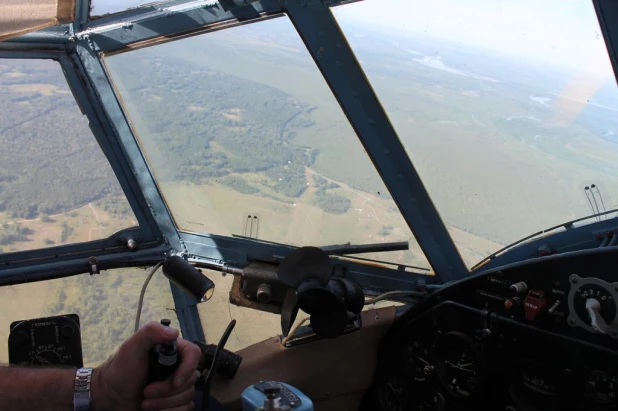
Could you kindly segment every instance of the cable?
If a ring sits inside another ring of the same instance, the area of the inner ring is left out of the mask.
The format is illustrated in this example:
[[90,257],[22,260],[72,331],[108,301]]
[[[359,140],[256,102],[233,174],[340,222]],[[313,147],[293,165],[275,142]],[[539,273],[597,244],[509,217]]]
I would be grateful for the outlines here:
[[420,297],[424,297],[428,294],[418,291],[390,291],[382,294],[373,298],[367,299],[365,300],[364,305],[368,305],[377,303],[390,297],[397,296],[409,296]]
[[141,316],[142,309],[144,297],[146,289],[151,279],[155,273],[158,269],[162,265],[164,261],[161,261],[155,265],[148,275],[142,287],[137,308],[137,310],[135,322],[134,333],[139,329],[139,325]]
[[285,345],[297,330],[306,322],[310,319],[309,317],[305,317],[294,325],[286,337],[281,341],[282,345]]

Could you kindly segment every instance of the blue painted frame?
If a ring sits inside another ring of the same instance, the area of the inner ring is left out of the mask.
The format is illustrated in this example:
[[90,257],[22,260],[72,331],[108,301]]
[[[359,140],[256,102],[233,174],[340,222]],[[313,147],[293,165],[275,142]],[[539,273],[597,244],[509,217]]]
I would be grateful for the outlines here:
[[[106,135],[99,118],[94,115],[92,102],[88,97],[88,93],[82,86],[77,68],[77,62],[71,59],[70,55],[62,51],[18,51],[0,50],[0,58],[37,59],[50,59],[58,62],[65,75],[68,84],[83,114],[88,116],[92,132],[109,161],[112,168],[132,208],[139,225],[138,227],[126,229],[105,239],[83,243],[52,247],[42,249],[0,254],[0,264],[21,267],[28,265],[34,260],[38,264],[61,259],[77,260],[81,259],[82,267],[84,259],[94,255],[103,255],[116,253],[128,249],[119,241],[123,238],[131,237],[137,239],[140,244],[140,248],[152,248],[164,243],[157,224],[153,219],[149,219],[137,207],[143,208],[144,201],[140,197],[140,190],[130,183],[123,168],[124,159],[118,156]],[[0,270],[0,278],[5,274],[5,270]],[[24,274],[29,271],[24,268]]]
[[399,139],[397,134],[366,76],[338,25],[330,9],[319,0],[287,1],[286,10],[291,20],[325,78],[391,194],[435,272],[445,282],[460,279],[467,275],[468,271],[449,233]]

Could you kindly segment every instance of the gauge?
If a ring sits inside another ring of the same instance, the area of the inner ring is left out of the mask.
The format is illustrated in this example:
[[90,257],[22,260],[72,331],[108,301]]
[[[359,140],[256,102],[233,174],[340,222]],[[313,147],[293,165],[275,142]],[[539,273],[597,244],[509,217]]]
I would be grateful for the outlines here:
[[611,377],[603,371],[593,370],[586,375],[586,390],[589,396],[598,403],[606,404],[614,401],[616,396],[616,385],[618,381],[615,377]]
[[419,382],[425,381],[428,375],[432,374],[434,370],[432,353],[433,349],[431,345],[419,340],[413,340],[408,343],[405,354],[405,366],[406,374],[411,377],[416,381]]
[[52,347],[51,349],[37,350],[32,351],[31,361],[31,365],[50,365],[61,364],[65,362],[65,358],[61,354],[63,347]]
[[393,375],[384,380],[379,388],[379,392],[378,392],[381,408],[386,411],[406,411],[408,408],[408,398],[409,393],[407,389],[407,385],[403,378],[397,375]]
[[518,371],[515,379],[509,388],[509,391],[512,399],[520,409],[532,409],[542,411],[546,411],[553,410],[556,405],[556,392],[555,373],[540,363],[529,359],[521,359],[518,363]]
[[443,395],[439,391],[435,390],[431,390],[429,391],[425,390],[425,391],[413,394],[410,398],[412,403],[408,410],[413,411],[445,411],[447,408],[447,403]]
[[79,368],[83,366],[79,317],[75,314],[67,314],[58,316],[16,321],[11,324],[9,338],[9,363],[15,365],[53,365],[70,366]]
[[595,278],[582,278],[575,274],[569,277],[571,288],[568,301],[569,305],[569,312],[568,323],[572,326],[578,326],[592,332],[603,334],[607,334],[618,339],[617,296],[618,284],[610,284],[602,280]]
[[468,398],[481,385],[483,369],[484,369],[482,355],[475,342],[471,338],[464,334],[457,332],[450,332],[445,334],[438,342],[438,353],[439,351],[438,370],[440,380],[446,389],[448,393],[458,398]]

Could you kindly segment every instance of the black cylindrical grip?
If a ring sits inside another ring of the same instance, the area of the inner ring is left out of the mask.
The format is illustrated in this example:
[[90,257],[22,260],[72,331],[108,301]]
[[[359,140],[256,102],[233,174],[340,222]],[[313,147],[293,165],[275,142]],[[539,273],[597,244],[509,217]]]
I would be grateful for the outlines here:
[[214,292],[215,285],[211,280],[181,257],[177,256],[172,256],[165,259],[162,269],[165,276],[175,284],[186,292],[194,296],[200,301],[208,301]]

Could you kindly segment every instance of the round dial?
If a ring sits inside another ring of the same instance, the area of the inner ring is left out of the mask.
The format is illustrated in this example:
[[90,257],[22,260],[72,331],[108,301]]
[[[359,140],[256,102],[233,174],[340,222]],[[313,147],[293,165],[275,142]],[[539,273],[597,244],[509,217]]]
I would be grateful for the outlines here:
[[474,391],[478,389],[482,382],[483,364],[482,355],[475,342],[471,338],[464,334],[457,332],[448,332],[439,340],[438,347],[439,353],[438,370],[440,379],[448,393],[458,398],[467,398],[471,396]]
[[577,314],[582,320],[588,324],[591,322],[590,314],[586,308],[587,303],[589,299],[595,299],[599,302],[600,308],[600,314],[604,321],[608,324],[612,323],[616,316],[616,304],[610,291],[603,286],[595,284],[588,284],[576,289],[574,296],[574,306]]
[[420,382],[425,381],[428,375],[432,373],[434,369],[433,363],[432,348],[429,344],[419,340],[414,340],[407,343],[405,354],[405,367],[406,375],[412,377],[415,381]]
[[522,359],[518,361],[518,372],[514,381],[509,390],[512,399],[520,409],[529,409],[545,411],[553,410],[556,405],[556,392],[555,373],[539,362],[527,359]]
[[617,304],[618,296],[618,283],[610,284],[598,278],[581,278],[576,274],[572,274],[569,278],[571,288],[569,292],[568,301],[569,314],[567,323],[571,326],[583,328],[591,332],[604,335],[608,335],[613,338],[618,338],[618,308]]
[[64,363],[62,356],[53,348],[51,349],[38,351],[32,354],[32,360],[31,365],[56,365]]
[[615,377],[611,377],[604,372],[595,370],[588,373],[586,377],[586,390],[589,396],[597,402],[604,404],[610,403],[614,401],[616,396],[616,385],[618,381]]
[[406,384],[403,378],[397,375],[393,375],[383,381],[378,394],[381,408],[386,411],[406,411],[408,408],[408,392]]

